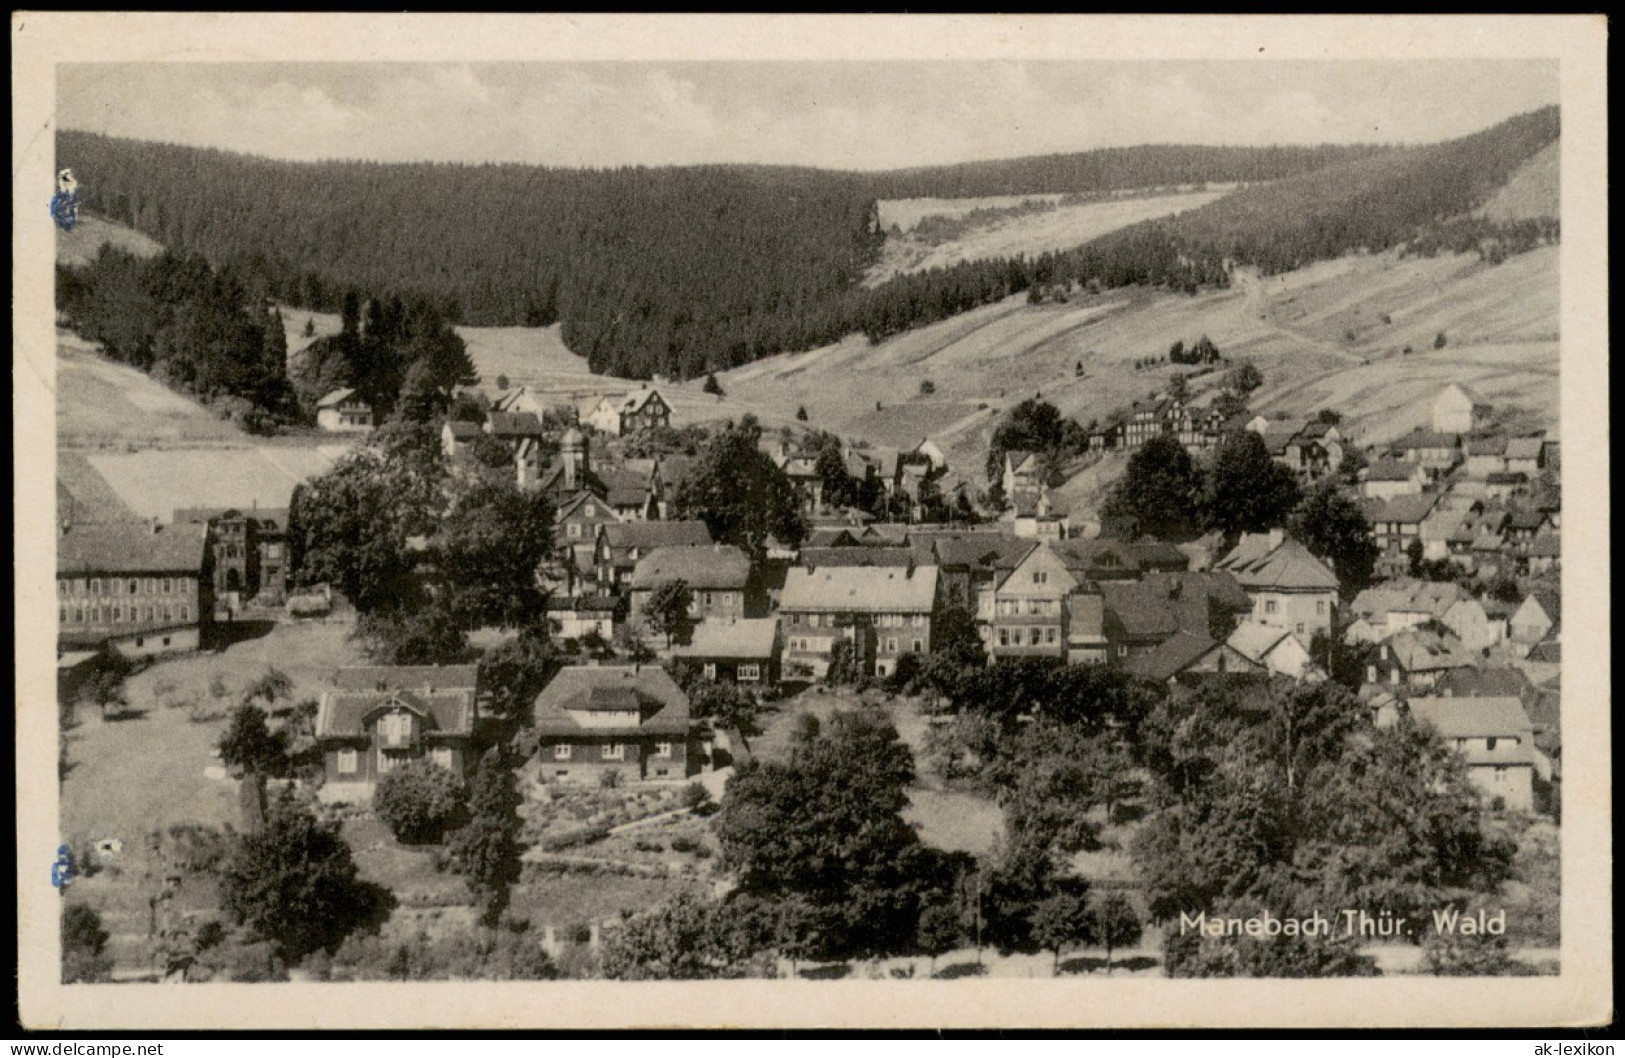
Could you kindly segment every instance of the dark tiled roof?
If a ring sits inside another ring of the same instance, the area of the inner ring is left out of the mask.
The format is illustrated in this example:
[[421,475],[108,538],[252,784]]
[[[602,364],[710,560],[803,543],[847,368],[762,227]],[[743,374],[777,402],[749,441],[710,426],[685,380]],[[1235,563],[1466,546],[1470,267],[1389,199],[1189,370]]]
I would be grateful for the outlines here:
[[1146,679],[1161,681],[1168,680],[1191,665],[1215,646],[1214,641],[1204,633],[1180,630],[1154,648],[1130,657],[1123,666],[1130,674]]
[[712,543],[711,534],[703,521],[649,521],[606,524],[603,530],[606,541],[612,549],[623,550],[635,547],[646,551],[659,547],[708,545]]
[[333,684],[343,691],[369,691],[381,688],[420,690],[430,688],[443,689],[473,689],[477,685],[478,665],[457,665],[453,666],[355,666],[338,669],[333,676]]
[[[478,423],[464,420],[449,420],[445,425],[445,429],[455,439],[461,441],[471,441],[482,432],[481,427]],[[504,413],[494,412],[493,415],[499,415]]]
[[800,565],[808,569],[815,569],[827,567],[891,567],[906,568],[914,564],[915,557],[911,548],[854,546],[856,547],[803,547],[799,554]]
[[1450,696],[1471,698],[1505,696],[1522,697],[1527,694],[1533,694],[1534,690],[1527,677],[1522,671],[1511,667],[1489,667],[1481,668],[1468,666],[1452,670],[1441,677],[1435,688],[1435,693],[1440,697]]
[[[538,696],[534,705],[532,727],[524,738],[528,753],[534,751],[537,737],[603,737],[648,734],[687,735],[691,726],[688,698],[662,668],[645,665],[640,668],[631,666],[571,666],[560,670]],[[606,710],[626,712],[636,708],[641,718],[636,727],[585,728],[570,714]]]
[[489,413],[488,420],[489,433],[497,437],[507,439],[541,436],[544,432],[542,425],[534,413],[528,412],[494,412]]
[[689,643],[673,647],[672,653],[675,657],[738,659],[771,659],[777,638],[777,622],[776,617],[733,621],[704,620],[693,629]]
[[695,590],[743,590],[749,581],[751,567],[749,557],[739,548],[729,545],[657,547],[638,560],[630,581],[632,589],[651,589],[664,582],[682,580]]
[[472,733],[475,714],[475,692],[472,686],[437,688],[431,692],[419,689],[356,690],[339,689],[323,694],[316,720],[316,735],[319,739],[360,737],[365,734],[367,717],[380,709],[404,707],[422,717],[426,733],[453,736],[467,736]]
[[78,525],[57,538],[57,571],[59,575],[88,575],[100,573],[184,573],[197,576],[202,566],[204,555],[205,528],[192,524],[179,524],[155,529],[143,521]]

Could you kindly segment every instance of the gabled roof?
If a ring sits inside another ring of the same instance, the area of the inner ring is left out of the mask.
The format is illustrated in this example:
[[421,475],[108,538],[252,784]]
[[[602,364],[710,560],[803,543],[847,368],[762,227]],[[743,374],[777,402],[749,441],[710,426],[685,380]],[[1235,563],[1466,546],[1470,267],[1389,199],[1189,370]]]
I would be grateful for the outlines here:
[[511,439],[541,436],[544,432],[541,422],[533,412],[509,412],[493,411],[488,414],[487,429],[492,435],[500,438]]
[[1029,470],[1037,471],[1037,457],[1035,453],[1023,450],[1010,449],[1005,452],[1006,465],[1011,468],[1014,472],[1019,473]]
[[1252,603],[1229,574],[1197,573],[1155,573],[1134,581],[1101,581],[1098,587],[1103,596],[1107,619],[1121,637],[1141,641],[1160,639],[1181,630],[1207,634],[1212,607],[1238,612],[1249,610]]
[[1450,671],[1440,678],[1434,689],[1439,697],[1478,698],[1508,696],[1522,699],[1526,695],[1533,695],[1535,689],[1523,671],[1509,666],[1487,667],[1464,666]]
[[1288,536],[1273,544],[1271,534],[1244,534],[1236,548],[1217,563],[1215,568],[1232,573],[1243,588],[1250,590],[1337,590],[1338,582],[1332,570],[1298,541]]
[[646,475],[641,475],[631,470],[620,468],[601,468],[593,472],[603,486],[605,502],[616,508],[639,507],[647,502],[652,480]]
[[1485,407],[1489,406],[1475,392],[1463,384],[1453,382],[1443,386],[1436,396],[1436,400],[1446,395],[1452,390],[1456,391],[1476,407]]
[[1226,642],[1227,646],[1248,659],[1261,664],[1285,639],[1295,638],[1290,631],[1256,622],[1246,622],[1239,625]]
[[1408,673],[1445,670],[1476,664],[1477,659],[1462,648],[1461,641],[1454,636],[1443,636],[1435,632],[1414,628],[1402,631],[1390,641],[1389,647],[1400,666]]
[[915,556],[910,548],[853,546],[839,547],[804,547],[799,552],[800,565],[809,569],[815,569],[834,566],[845,567],[890,567],[907,568],[915,563]]
[[1135,677],[1165,682],[1186,669],[1218,645],[1204,633],[1180,630],[1155,647],[1129,657],[1124,663],[1125,670]]
[[1536,535],[1530,544],[1527,552],[1530,557],[1561,558],[1561,540],[1558,534],[1550,532],[1543,532]]
[[1470,440],[1467,445],[1467,455],[1472,456],[1503,456],[1507,453],[1508,443],[1504,436],[1495,436],[1478,438]]
[[644,554],[637,562],[632,574],[631,585],[633,589],[652,589],[665,581],[684,580],[694,590],[744,590],[750,578],[750,558],[735,545],[705,545],[656,547]]
[[1145,538],[1127,545],[1128,552],[1142,569],[1176,572],[1188,570],[1191,558],[1175,544],[1150,538]]
[[1052,543],[1052,547],[1075,576],[1102,579],[1137,576],[1142,570],[1129,545],[1121,541],[1108,538],[1097,538],[1090,540],[1069,540]]
[[989,570],[1012,569],[1037,545],[1034,540],[1018,538],[1006,533],[967,532],[959,535],[932,535],[929,539],[936,564],[947,567]]
[[1408,434],[1403,435],[1393,443],[1392,448],[1397,451],[1413,451],[1423,449],[1457,448],[1459,442],[1457,435],[1419,429]]
[[649,521],[606,524],[601,531],[606,542],[613,550],[622,551],[637,548],[646,551],[659,547],[695,546],[712,544],[711,534],[702,520],[683,521]]
[[1415,465],[1391,459],[1380,459],[1369,465],[1366,477],[1366,481],[1409,481],[1419,473],[1419,468]]
[[[654,665],[635,666],[571,666],[561,669],[541,692],[533,705],[533,724],[520,743],[527,753],[534,751],[536,737],[603,736],[638,734],[686,735],[691,728],[688,698],[664,670]],[[638,725],[621,728],[584,727],[570,714],[606,710],[624,712],[635,710],[641,715]]]
[[[657,390],[650,388],[643,388],[632,393],[621,401],[617,410],[623,414],[639,411],[652,399],[658,395]],[[664,398],[660,398],[664,404]]]
[[1506,529],[1534,531],[1539,529],[1548,522],[1548,517],[1544,512],[1537,510],[1520,510],[1512,513],[1507,520]]
[[206,529],[203,525],[188,524],[154,527],[148,523],[130,521],[74,525],[67,533],[57,537],[57,575],[92,575],[100,573],[146,573],[199,575],[204,560]]
[[1545,640],[1531,647],[1526,660],[1544,663],[1559,664],[1561,660],[1561,647],[1560,642],[1552,640]]
[[705,620],[695,627],[688,643],[674,646],[671,652],[673,656],[686,658],[771,659],[777,639],[777,619],[770,617],[730,621]]
[[1538,588],[1531,591],[1524,602],[1533,599],[1554,623],[1561,620],[1561,599],[1558,593],[1549,589]]
[[1502,471],[1504,472],[1492,472],[1485,475],[1485,484],[1502,485],[1519,485],[1526,484],[1528,480],[1527,475],[1521,472]]
[[1398,496],[1383,500],[1371,500],[1362,505],[1363,512],[1372,523],[1389,522],[1404,524],[1419,524],[1431,513],[1439,499],[1438,493],[1423,493]]
[[1469,698],[1451,697],[1412,697],[1407,703],[1414,718],[1433,724],[1445,738],[1522,737],[1527,742],[1533,729],[1522,702],[1515,696]]
[[380,689],[407,689],[411,690],[444,689],[474,689],[477,683],[478,665],[455,665],[451,666],[352,666],[337,669],[332,678],[336,688],[348,691],[368,691]]
[[288,521],[288,508],[254,508],[186,507],[175,509],[171,519],[172,524],[204,524],[235,516],[254,522],[262,533],[267,531],[276,532],[286,528]]
[[908,570],[888,568],[883,571],[861,567],[826,567],[815,570],[792,568],[788,571],[780,606],[781,611],[858,612],[883,612],[928,613],[934,608],[938,571],[936,566],[923,566]]
[[1299,425],[1295,422],[1279,423],[1271,423],[1261,430],[1257,431],[1270,455],[1275,456],[1284,455],[1291,442],[1299,435]]
[[1542,437],[1521,437],[1511,439],[1506,443],[1505,453],[1507,460],[1518,459],[1536,460],[1540,457],[1544,442]]
[[318,409],[334,407],[347,402],[353,397],[360,403],[360,398],[356,396],[356,390],[347,387],[333,390],[320,399],[317,404]]
[[472,733],[475,716],[475,690],[471,687],[452,687],[433,691],[398,689],[372,690],[335,690],[324,693],[319,704],[315,725],[315,736],[319,739],[360,737],[365,734],[367,718],[380,710],[404,708],[420,716],[427,734],[467,737]]
[[461,441],[471,441],[482,432],[481,426],[477,423],[465,420],[448,420],[442,428],[456,440]]
[[843,526],[813,527],[804,542],[803,550],[811,548],[843,548],[860,546],[849,528]]

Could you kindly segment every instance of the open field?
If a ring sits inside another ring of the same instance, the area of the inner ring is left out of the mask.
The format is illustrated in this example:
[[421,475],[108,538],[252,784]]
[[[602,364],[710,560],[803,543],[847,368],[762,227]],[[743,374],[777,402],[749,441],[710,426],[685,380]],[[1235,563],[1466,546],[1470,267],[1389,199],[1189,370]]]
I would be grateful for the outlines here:
[[163,246],[149,237],[128,227],[85,212],[81,209],[75,229],[69,233],[56,228],[56,263],[71,266],[79,266],[90,263],[99,253],[103,245],[109,245],[141,257],[153,257],[163,252]]
[[304,446],[266,445],[254,448],[152,449],[121,453],[91,453],[87,461],[139,517],[168,519],[179,506],[229,507],[287,507],[294,487],[305,479],[325,472],[347,448],[342,445]]
[[1561,142],[1554,142],[1538,152],[1514,172],[1509,180],[1485,205],[1479,212],[1490,219],[1499,221],[1560,216],[1559,186]]
[[[908,212],[913,222],[901,237],[888,235],[879,260],[865,277],[865,285],[876,285],[893,276],[984,258],[1011,257],[1021,254],[1031,255],[1074,248],[1117,229],[1147,220],[1168,216],[1206,205],[1226,195],[1226,189],[1142,196],[1060,206],[1046,211],[993,218],[953,240],[936,245],[908,232],[925,215],[959,216],[970,211],[967,207],[951,211],[937,207],[930,213]],[[1060,196],[1016,196],[998,205],[1016,205],[1031,199],[1057,200]],[[886,203],[882,203],[882,225],[889,231]],[[984,202],[983,209],[994,205],[992,200],[967,200]],[[895,204],[901,206],[912,202],[945,200],[912,200]]]
[[1058,202],[1064,195],[1057,193],[1041,193],[1026,195],[1007,195],[952,198],[921,197],[905,199],[880,199],[877,204],[880,224],[888,232],[894,225],[904,233],[910,232],[926,217],[958,218],[978,209],[1005,209],[1031,201]]
[[162,444],[234,441],[244,437],[241,431],[194,400],[172,390],[134,368],[108,360],[100,354],[99,347],[66,330],[58,328],[56,360],[57,429],[59,444],[72,447],[94,447],[119,444]]

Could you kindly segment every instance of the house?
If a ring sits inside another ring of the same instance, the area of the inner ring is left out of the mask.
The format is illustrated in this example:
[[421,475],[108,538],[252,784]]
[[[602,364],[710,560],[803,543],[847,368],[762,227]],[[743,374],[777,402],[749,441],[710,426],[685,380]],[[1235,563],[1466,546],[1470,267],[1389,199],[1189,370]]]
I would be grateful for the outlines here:
[[688,616],[693,620],[738,620],[746,616],[746,593],[751,580],[751,561],[744,551],[732,545],[704,544],[654,547],[637,560],[628,583],[633,617],[645,614],[652,593],[664,583],[684,581],[693,593]]
[[1541,696],[1541,692],[1521,669],[1510,666],[1487,666],[1483,667],[1465,667],[1452,670],[1439,679],[1433,690],[1436,697],[1484,698],[1491,697],[1513,697],[1520,701],[1526,709],[1533,710]]
[[1259,675],[1264,672],[1263,666],[1241,654],[1227,644],[1216,642],[1206,634],[1182,629],[1154,647],[1130,657],[1123,665],[1125,671],[1138,678],[1160,683],[1189,682],[1200,676]]
[[1404,560],[1408,564],[1407,554],[1411,541],[1421,539],[1423,523],[1433,511],[1439,500],[1439,494],[1430,492],[1416,495],[1402,495],[1386,500],[1363,500],[1360,504],[1363,513],[1372,527],[1373,537],[1381,552],[1392,564]]
[[658,513],[658,485],[652,473],[643,473],[631,467],[604,467],[596,471],[595,475],[605,502],[622,521],[643,521]]
[[915,557],[912,549],[906,547],[884,546],[871,547],[855,545],[830,547],[802,547],[799,554],[799,564],[805,568],[814,569],[830,566],[890,567],[908,568],[915,564]]
[[373,410],[370,404],[359,396],[353,388],[340,388],[330,392],[317,403],[316,419],[320,429],[332,432],[364,433],[370,431],[374,424]]
[[1482,480],[1491,474],[1507,472],[1507,440],[1504,436],[1496,435],[1469,440],[1466,449],[1465,473],[1471,478]]
[[1538,535],[1550,529],[1549,516],[1538,510],[1519,510],[1510,513],[1503,526],[1502,535],[1506,544],[1519,551],[1526,549]]
[[1381,642],[1410,628],[1441,619],[1448,610],[1466,596],[1455,583],[1401,579],[1363,590],[1349,603],[1349,612],[1356,619],[1344,637],[1349,642]]
[[569,666],[560,670],[534,700],[532,723],[518,743],[528,760],[523,770],[542,783],[601,783],[607,773],[617,774],[625,781],[680,781],[701,771],[701,752],[687,696],[661,667],[645,666]]
[[574,494],[557,508],[554,525],[554,543],[556,551],[567,560],[573,570],[589,570],[593,568],[599,528],[622,522],[620,515],[598,496],[590,491],[581,491]]
[[174,523],[206,526],[208,544],[213,558],[215,606],[233,615],[247,600],[280,607],[286,596],[287,541],[288,509],[261,509],[177,508],[172,519]]
[[1035,490],[1042,482],[1042,474],[1039,457],[1035,453],[1019,450],[1010,450],[1005,452],[1001,482],[1004,495],[1008,498],[1012,497],[1020,491]]
[[944,453],[936,443],[929,438],[924,438],[912,449],[904,457],[923,461],[928,464],[932,473],[937,474],[945,472],[948,468],[948,462]]
[[547,597],[546,612],[549,622],[557,626],[556,636],[564,640],[580,640],[594,634],[607,643],[613,640],[616,623],[624,614],[624,601],[615,595],[572,595],[561,593],[552,593]]
[[1216,563],[1214,569],[1231,573],[1253,601],[1253,610],[1247,620],[1292,631],[1307,641],[1317,632],[1330,633],[1339,582],[1331,569],[1299,542],[1277,529],[1266,533],[1244,534],[1235,548]]
[[483,427],[484,432],[514,448],[523,439],[538,439],[545,436],[545,431],[537,414],[527,411],[493,411],[488,414]]
[[1509,620],[1510,635],[1513,641],[1520,643],[1537,643],[1544,639],[1560,621],[1560,595],[1548,589],[1536,589],[1527,596]]
[[1522,573],[1537,576],[1561,570],[1561,543],[1559,534],[1552,532],[1542,532],[1530,541],[1522,556]]
[[604,433],[614,436],[629,436],[652,429],[670,426],[671,407],[656,389],[646,387],[623,397],[604,397],[590,405],[590,409],[582,418],[583,422]]
[[1489,405],[1470,390],[1460,384],[1452,383],[1440,388],[1433,403],[1431,419],[1432,431],[1441,434],[1466,434],[1475,429],[1491,410]]
[[671,656],[695,665],[706,680],[755,685],[759,684],[772,685],[778,681],[780,644],[777,617],[733,620],[706,620],[695,627],[688,641],[672,647]]
[[1419,690],[1430,689],[1451,670],[1476,664],[1477,658],[1464,650],[1461,643],[1453,636],[1417,628],[1403,631],[1382,645],[1377,659],[1369,666],[1367,676],[1370,682],[1405,686]]
[[1066,660],[1068,664],[1107,664],[1110,660],[1110,642],[1105,633],[1105,602],[1103,593],[1097,588],[1086,586],[1066,597]]
[[1419,429],[1403,436],[1393,443],[1392,449],[1403,461],[1418,465],[1435,476],[1451,469],[1459,460],[1461,453],[1459,439],[1455,434],[1429,431]]
[[608,591],[618,590],[628,582],[639,560],[655,548],[711,545],[713,541],[709,530],[702,520],[657,521],[605,523],[599,527],[594,552],[594,564],[601,590]]
[[1239,625],[1225,643],[1228,648],[1260,671],[1282,675],[1295,680],[1316,680],[1324,678],[1324,674],[1314,664],[1308,648],[1294,633],[1271,626],[1250,622]]
[[1544,465],[1542,458],[1545,438],[1541,435],[1509,439],[1506,445],[1505,454],[1505,470],[1510,473],[1521,473],[1531,480],[1535,479]]
[[[1493,807],[1522,812],[1534,811],[1533,778],[1537,761],[1533,726],[1520,700],[1514,697],[1463,698],[1459,697],[1419,697],[1410,699],[1401,707],[1415,722],[1435,728],[1445,743],[1465,759],[1469,779]],[[1379,725],[1386,726],[1397,721],[1397,709],[1379,715]]]
[[448,460],[457,459],[465,455],[475,439],[481,435],[481,425],[475,422],[460,420],[449,420],[442,426],[441,437],[442,451]]
[[321,754],[327,783],[338,788],[327,793],[364,796],[383,775],[408,762],[425,759],[464,777],[476,762],[473,747],[478,712],[477,665],[457,666],[369,666],[338,669],[333,678],[333,687],[321,695],[315,722],[315,738]]
[[854,666],[858,673],[888,676],[894,671],[898,658],[905,653],[926,654],[931,648],[931,632],[938,601],[938,569],[930,565],[909,570],[830,567],[815,570],[789,568],[779,610],[786,674],[822,677],[827,671],[835,645],[840,641],[850,644]]
[[1065,540],[1070,532],[1067,511],[1053,504],[1047,485],[1042,485],[1036,489],[1021,489],[1012,495],[1010,505],[1000,519],[1007,525],[1014,536],[1024,539],[1051,540]]
[[1484,479],[1482,490],[1484,497],[1489,500],[1504,500],[1523,494],[1528,490],[1529,478],[1521,472],[1496,472],[1487,475]]
[[1443,495],[1417,526],[1416,538],[1423,543],[1423,560],[1432,561],[1449,558],[1457,552],[1452,547],[1452,541],[1470,543],[1471,535],[1461,537],[1464,523],[1483,510],[1483,501],[1452,489]]
[[543,403],[540,395],[524,384],[499,393],[493,400],[491,406],[492,410],[500,412],[517,413],[527,412],[540,418],[547,410]]
[[995,659],[1006,657],[1066,657],[1068,649],[1068,596],[1084,587],[1049,546],[1041,543],[1029,551],[1019,564],[979,591],[977,603],[977,623],[989,656]]
[[179,523],[168,526],[134,521],[74,525],[57,538],[56,577],[59,607],[58,650],[96,650],[106,645],[131,658],[198,649],[211,625],[214,607],[214,559],[205,525]]
[[1150,537],[1146,537],[1127,545],[1127,551],[1141,570],[1148,572],[1160,572],[1175,573],[1189,570],[1191,563],[1190,556],[1177,545]]
[[979,592],[1011,570],[1038,544],[1031,540],[1021,540],[1007,533],[976,530],[957,530],[939,531],[922,529],[910,533],[910,544],[915,566],[935,565],[938,569],[942,606],[975,611]]
[[1464,596],[1452,604],[1439,619],[1442,624],[1460,639],[1464,648],[1471,651],[1484,651],[1502,641],[1506,625],[1491,618],[1482,603],[1477,599]]
[[1100,582],[1137,579],[1145,572],[1140,565],[1133,546],[1120,540],[1104,537],[1091,540],[1069,540],[1052,545],[1076,577]]
[[1109,644],[1109,660],[1120,667],[1139,654],[1150,651],[1180,631],[1198,634],[1213,642],[1223,642],[1235,628],[1239,618],[1250,613],[1253,602],[1230,573],[1149,574],[1136,581],[1102,581],[1097,585],[1103,596],[1103,634]]
[[1360,486],[1361,495],[1367,498],[1387,500],[1395,497],[1420,493],[1427,481],[1426,471],[1419,465],[1390,459],[1380,459],[1368,467]]

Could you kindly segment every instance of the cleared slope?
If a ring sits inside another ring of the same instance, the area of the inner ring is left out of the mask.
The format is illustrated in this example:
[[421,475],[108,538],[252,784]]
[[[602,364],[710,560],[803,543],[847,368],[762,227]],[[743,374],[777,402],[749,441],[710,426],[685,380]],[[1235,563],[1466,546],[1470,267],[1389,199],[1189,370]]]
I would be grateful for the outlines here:
[[1504,186],[1488,201],[1480,212],[1489,219],[1503,222],[1525,219],[1560,216],[1560,143],[1554,142],[1541,150],[1516,171]]
[[87,264],[98,255],[103,245],[110,245],[141,257],[153,257],[163,252],[163,246],[152,238],[127,226],[81,210],[73,232],[56,229],[56,260],[59,265],[78,266]]

